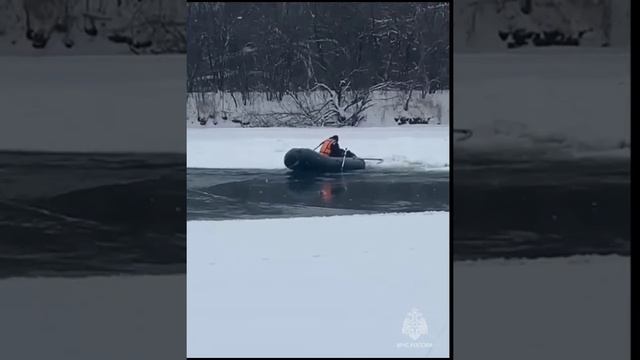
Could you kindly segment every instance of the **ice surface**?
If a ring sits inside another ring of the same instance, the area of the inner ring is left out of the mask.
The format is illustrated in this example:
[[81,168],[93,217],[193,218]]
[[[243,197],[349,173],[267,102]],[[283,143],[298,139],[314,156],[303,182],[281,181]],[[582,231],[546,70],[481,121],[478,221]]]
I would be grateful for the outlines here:
[[454,263],[454,358],[459,359],[476,359],[489,358],[498,360],[521,359],[620,359],[630,359],[630,261],[628,257],[614,256],[576,256],[567,258],[527,260],[497,260],[458,262]]
[[[188,277],[188,354],[193,355],[301,355],[420,356],[420,351],[400,353],[387,345],[401,340],[400,326],[406,306],[421,306],[413,301],[417,296],[428,304],[436,300],[429,281],[447,280],[435,275],[434,266],[444,259],[432,252],[440,236],[446,236],[447,215],[432,214],[388,215],[220,222],[189,222]],[[570,258],[466,261],[454,263],[454,355],[462,360],[489,357],[500,359],[574,358],[583,359],[625,359],[629,357],[629,323],[630,319],[629,258],[620,256],[575,256]],[[421,309],[428,323],[434,320],[425,309]],[[356,220],[358,227],[348,225]]]
[[630,138],[630,59],[628,51],[617,49],[556,49],[524,49],[506,53],[460,54],[455,56],[455,128],[471,129],[474,133],[473,137],[463,142],[455,143],[456,153],[467,151],[477,154],[485,152],[512,154],[526,151],[535,156],[542,154],[560,158],[603,156],[629,157]]
[[0,344],[0,359],[35,359],[44,357],[69,360],[92,359],[100,360],[149,358],[167,360],[184,359],[185,349],[185,275],[169,276],[138,276],[74,278],[16,278],[0,280]]
[[[192,221],[187,223],[188,242],[187,259],[187,328],[188,356],[301,356],[447,356],[449,351],[449,214],[445,212],[428,213],[363,215],[287,219],[212,221]],[[412,343],[412,339],[402,333],[403,322],[407,313],[415,307],[422,313],[428,325],[428,334],[418,339],[416,343],[432,343],[431,348],[398,348],[398,343]]]
[[423,170],[447,170],[449,163],[449,127],[432,125],[416,126],[407,126],[370,128],[219,128],[187,129],[187,166],[205,168],[246,168],[285,169],[283,158],[286,152],[293,147],[314,148],[325,139],[335,134],[339,135],[341,147],[349,149],[361,157],[384,158],[383,164],[371,166],[415,168]]
[[[454,263],[454,356],[458,359],[492,358],[498,360],[527,359],[630,359],[630,264],[628,256],[579,256],[567,258],[528,260],[491,260]],[[369,343],[361,337],[384,328],[374,320],[389,316],[389,339],[400,334],[405,308],[401,306],[399,315],[392,307],[377,307],[369,301],[392,295],[373,292],[377,286],[405,287],[413,275],[406,271],[427,262],[403,263],[398,268],[390,265],[421,255],[415,251],[431,245],[423,233],[419,247],[410,253],[404,242],[387,253],[388,261],[380,261],[381,245],[352,235],[349,248],[343,244],[346,237],[335,234],[336,251],[321,253],[323,241],[307,248],[309,241],[303,236],[289,243],[294,247],[287,255],[279,248],[269,248],[267,239],[259,239],[265,244],[258,246],[240,241],[237,247],[225,252],[198,254],[203,259],[207,256],[223,259],[219,265],[233,269],[230,274],[239,274],[244,283],[224,277],[224,272],[199,279],[205,285],[219,283],[238,290],[239,305],[235,313],[221,315],[232,325],[227,329],[212,323],[220,331],[237,329],[243,324],[235,319],[245,319],[270,307],[285,325],[301,323],[301,327],[290,328],[292,344],[283,350],[291,350],[301,337],[310,350],[322,349],[324,335],[333,339],[345,334],[339,344],[362,344],[373,349],[379,345],[373,338]],[[49,358],[81,359],[148,358],[172,360],[185,357],[185,280],[183,276],[94,277],[73,279],[17,278],[0,280],[0,319],[11,326],[0,326],[0,357],[16,359]],[[271,268],[263,278],[294,265],[295,257],[284,258],[293,254],[310,261],[300,273],[286,273],[280,278],[269,278],[263,283],[257,282],[256,271]],[[261,352],[254,345],[274,336],[271,331],[242,332],[237,349]],[[309,299],[309,304],[327,312],[336,311],[333,317],[313,323],[314,313],[291,303]],[[424,283],[414,283],[411,291],[397,294],[392,303],[402,305],[400,299],[416,295]],[[312,302],[321,290],[314,287],[321,279],[329,287],[343,292],[326,293]],[[264,313],[243,325],[253,326],[275,320]],[[371,285],[372,289],[350,300],[354,285]],[[293,286],[286,283],[291,277],[309,275],[313,269],[315,276]],[[376,277],[366,282],[355,282],[368,269],[374,269]],[[358,321],[371,328],[365,334],[350,331]],[[211,291],[213,298],[220,293],[221,301],[230,302],[235,295]],[[390,268],[396,271],[397,279],[376,275]],[[328,335],[317,329],[340,315],[339,322],[329,324]],[[248,314],[242,306],[254,301],[255,306]],[[202,263],[198,265],[214,271],[216,264]],[[338,268],[320,268],[331,260]],[[252,299],[241,296],[252,291],[258,296]],[[244,254],[239,260],[234,266],[234,254]],[[213,232],[209,240],[213,248],[216,239]],[[351,258],[360,261],[354,267],[348,262]],[[287,299],[281,289],[292,289]],[[256,267],[243,269],[246,263],[253,263]],[[370,254],[356,252],[366,247]],[[395,243],[404,238],[393,236]],[[364,255],[373,255],[368,263]],[[331,278],[339,270],[341,277]],[[203,222],[198,230],[206,230]],[[427,321],[426,309],[421,309]]]
[[184,105],[186,90],[184,70],[186,65],[186,57],[178,55],[146,56],[129,56],[61,56],[39,57],[0,57],[0,106],[4,119],[0,128],[0,150],[14,150],[124,152],[184,152]]

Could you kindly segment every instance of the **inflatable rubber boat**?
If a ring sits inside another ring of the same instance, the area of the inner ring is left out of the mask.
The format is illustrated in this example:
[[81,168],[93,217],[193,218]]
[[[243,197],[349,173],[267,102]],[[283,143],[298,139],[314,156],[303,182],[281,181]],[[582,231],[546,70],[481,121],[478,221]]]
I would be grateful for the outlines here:
[[358,158],[328,157],[320,154],[310,149],[302,148],[293,148],[286,153],[284,159],[285,166],[290,169],[295,171],[318,172],[339,172],[355,170],[360,170],[365,168],[365,160]]

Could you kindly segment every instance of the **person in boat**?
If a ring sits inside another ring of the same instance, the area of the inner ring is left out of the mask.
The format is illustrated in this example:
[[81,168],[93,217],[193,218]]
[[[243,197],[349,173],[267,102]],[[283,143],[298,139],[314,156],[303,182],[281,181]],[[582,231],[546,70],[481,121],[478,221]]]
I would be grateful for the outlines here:
[[320,145],[320,153],[325,156],[334,157],[345,157],[353,158],[357,156],[355,154],[348,150],[341,149],[338,142],[339,138],[338,135],[333,135],[333,136],[323,141]]

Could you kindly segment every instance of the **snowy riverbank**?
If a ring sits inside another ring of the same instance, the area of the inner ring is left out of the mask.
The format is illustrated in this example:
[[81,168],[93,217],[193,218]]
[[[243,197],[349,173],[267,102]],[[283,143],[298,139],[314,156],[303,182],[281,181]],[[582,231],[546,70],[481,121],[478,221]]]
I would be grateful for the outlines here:
[[371,166],[398,167],[409,167],[425,170],[447,170],[449,166],[449,126],[423,126],[367,128],[229,128],[187,129],[187,166],[205,168],[243,168],[284,169],[284,154],[293,147],[314,148],[323,140],[335,134],[339,134],[341,147],[350,149],[361,157],[384,158],[384,164]]
[[[244,101],[241,93],[220,93],[189,93],[187,97],[187,126],[196,128],[209,127],[241,127],[240,122],[259,118],[277,127],[283,114],[290,114],[289,119],[297,117],[292,114],[300,113],[300,109],[291,95],[287,95],[280,100],[276,99],[268,99],[265,93],[249,93]],[[399,117],[429,119],[429,124],[442,124],[446,125],[450,124],[449,109],[449,91],[445,90],[422,95],[420,91],[413,91],[409,99],[409,91],[398,91],[390,90],[373,92],[371,106],[363,112],[365,119],[359,126],[368,127],[398,126],[395,119]],[[295,94],[306,107],[319,109],[330,99],[325,92],[319,91],[307,92],[302,92]],[[209,120],[204,126],[198,123],[198,117]],[[404,110],[404,105],[408,105],[408,111]]]

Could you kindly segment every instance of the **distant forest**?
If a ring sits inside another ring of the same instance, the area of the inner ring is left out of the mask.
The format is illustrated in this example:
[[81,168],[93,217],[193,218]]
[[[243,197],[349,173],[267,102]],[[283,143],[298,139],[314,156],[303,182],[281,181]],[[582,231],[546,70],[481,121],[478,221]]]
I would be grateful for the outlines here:
[[352,89],[363,89],[385,84],[385,88],[416,90],[429,93],[449,89],[450,23],[450,7],[447,2],[367,3],[226,3],[188,3],[187,34],[188,73],[187,86],[189,92],[263,92],[280,99],[288,92],[310,90],[320,85],[333,89],[344,88],[347,82]]

